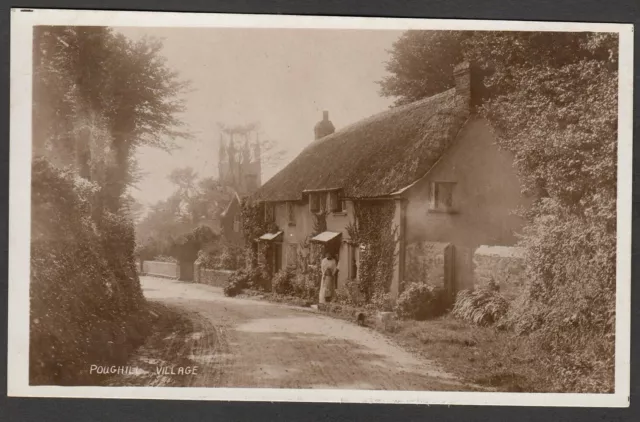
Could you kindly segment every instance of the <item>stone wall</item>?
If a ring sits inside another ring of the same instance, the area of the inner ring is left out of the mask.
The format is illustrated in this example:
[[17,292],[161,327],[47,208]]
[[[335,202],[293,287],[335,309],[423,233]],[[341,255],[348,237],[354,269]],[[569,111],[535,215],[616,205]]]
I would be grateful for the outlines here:
[[207,269],[202,267],[198,265],[194,265],[194,282],[199,283],[205,284],[218,287],[224,287],[224,286],[228,279],[235,271],[227,270],[219,270]]
[[435,286],[445,288],[445,253],[446,243],[422,241],[418,241],[407,244],[405,259],[405,272],[404,277],[405,283],[413,282],[426,283]]
[[524,284],[524,252],[521,248],[498,246],[484,246],[484,245],[475,250],[474,257],[474,287],[479,288],[485,287],[494,282],[499,288],[500,292],[508,298],[514,298],[521,290]]
[[144,261],[142,265],[142,273],[148,275],[164,277],[175,279],[178,279],[180,276],[180,272],[179,265],[176,263],[155,261]]

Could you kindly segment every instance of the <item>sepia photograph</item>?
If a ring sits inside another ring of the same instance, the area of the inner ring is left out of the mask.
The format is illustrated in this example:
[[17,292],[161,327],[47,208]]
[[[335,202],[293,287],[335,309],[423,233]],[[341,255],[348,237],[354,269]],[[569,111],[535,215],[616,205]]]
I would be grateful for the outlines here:
[[234,15],[53,10],[12,11],[9,329],[9,395],[24,396],[240,400],[589,406],[628,406],[629,390],[633,32],[632,25]]

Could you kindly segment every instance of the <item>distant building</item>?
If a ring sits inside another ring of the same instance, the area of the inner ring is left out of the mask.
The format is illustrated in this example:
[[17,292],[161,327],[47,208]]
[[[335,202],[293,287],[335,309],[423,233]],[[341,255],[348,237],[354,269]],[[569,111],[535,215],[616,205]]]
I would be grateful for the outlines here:
[[[443,285],[452,292],[474,286],[472,255],[480,245],[513,245],[524,222],[513,211],[530,203],[530,199],[523,197],[511,154],[497,148],[495,136],[486,120],[474,111],[480,100],[472,80],[472,73],[468,63],[455,67],[455,87],[431,97],[385,111],[358,122],[336,132],[326,113],[314,129],[316,139],[282,170],[256,191],[252,198],[266,204],[265,217],[278,227],[279,232],[266,234],[259,241],[268,242],[275,270],[295,264],[296,252],[307,240],[322,244],[339,258],[338,289],[349,279],[358,279],[361,255],[376,245],[362,244],[350,239],[348,228],[354,223],[356,210],[382,203],[387,204],[398,241],[393,273],[389,282],[391,295],[398,296],[404,281],[411,280],[412,254],[422,254],[421,242],[430,242],[442,246],[442,254],[436,259]],[[326,223],[325,233],[313,233],[317,215],[323,215]]]
[[255,192],[262,185],[261,176],[261,148],[257,134],[254,140],[250,141],[248,133],[221,133],[219,144],[219,155],[218,159],[219,179],[222,184],[234,194],[220,217],[220,227],[226,241],[239,246],[243,244],[242,228],[240,217],[240,211],[241,199]]

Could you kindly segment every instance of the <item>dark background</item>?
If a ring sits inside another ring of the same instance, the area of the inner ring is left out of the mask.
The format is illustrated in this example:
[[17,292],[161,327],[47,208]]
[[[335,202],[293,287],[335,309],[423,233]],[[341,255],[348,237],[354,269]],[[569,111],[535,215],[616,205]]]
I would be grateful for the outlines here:
[[[456,19],[480,19],[631,23],[640,24],[640,0],[430,0],[414,1],[372,0],[358,1],[336,0],[313,1],[305,0],[247,0],[231,1],[209,0],[114,0],[102,1],[42,0],[24,1],[14,0],[11,4],[3,1],[0,17],[0,50],[2,78],[0,84],[0,128],[2,139],[0,143],[0,247],[0,315],[7,316],[7,287],[9,140],[9,64],[10,7],[33,8],[98,9],[269,14],[327,15]],[[510,421],[627,421],[640,420],[638,389],[638,367],[631,365],[631,407],[624,409],[497,407],[479,406],[431,406],[401,405],[210,402],[142,400],[52,399],[6,398],[6,353],[7,325],[5,320],[0,326],[0,334],[5,343],[0,348],[1,384],[0,421],[101,421],[105,420],[132,421],[175,421],[202,420],[233,421],[237,420],[346,421],[386,420],[391,421]],[[640,302],[638,289],[632,289],[632,357],[638,353],[638,319],[640,311],[636,304]],[[640,196],[634,183],[632,276],[635,281],[637,271],[636,198],[640,201]],[[637,109],[634,105],[634,144],[640,127]],[[635,54],[634,86],[638,86],[640,62]],[[636,52],[640,41],[636,32],[635,38]],[[633,104],[639,100],[636,90]],[[634,164],[634,182],[637,177]]]

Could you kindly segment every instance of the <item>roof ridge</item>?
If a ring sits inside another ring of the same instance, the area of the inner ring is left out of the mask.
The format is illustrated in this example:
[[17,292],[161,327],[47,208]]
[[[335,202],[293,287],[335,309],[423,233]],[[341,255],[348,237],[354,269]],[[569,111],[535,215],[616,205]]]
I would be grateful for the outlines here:
[[452,91],[456,91],[454,87],[430,96],[402,105],[389,108],[370,115],[359,120],[351,123],[338,130],[333,133],[319,139],[314,140],[303,149],[301,153],[310,147],[324,142],[334,138],[343,133],[361,125],[364,125],[371,121],[375,121],[388,115],[393,115],[419,106],[444,96]]
[[345,196],[366,198],[385,196],[405,187],[428,171],[451,143],[469,114],[468,106],[452,88],[432,96],[380,112],[354,123],[332,134],[311,143],[279,172],[271,178],[252,196],[257,200],[280,201],[301,199],[304,190],[316,190],[331,187],[343,188]]

